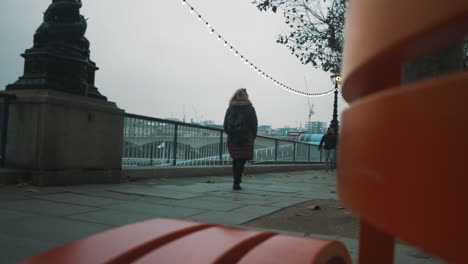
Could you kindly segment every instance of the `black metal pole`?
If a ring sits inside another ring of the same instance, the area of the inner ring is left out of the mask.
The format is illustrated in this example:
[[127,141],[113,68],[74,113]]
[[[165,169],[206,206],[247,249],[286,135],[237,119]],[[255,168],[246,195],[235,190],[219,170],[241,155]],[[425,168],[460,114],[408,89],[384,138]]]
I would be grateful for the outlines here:
[[277,163],[278,159],[278,140],[275,140],[275,163]]
[[173,166],[176,166],[177,156],[177,146],[178,130],[178,124],[175,124],[174,128],[174,132],[173,149]]
[[219,165],[222,165],[222,161],[223,149],[223,133],[221,130],[220,135],[219,150]]
[[330,126],[334,131],[336,135],[337,134],[339,130],[339,124],[337,110],[338,92],[338,82],[335,81],[334,101],[333,108],[333,114]]

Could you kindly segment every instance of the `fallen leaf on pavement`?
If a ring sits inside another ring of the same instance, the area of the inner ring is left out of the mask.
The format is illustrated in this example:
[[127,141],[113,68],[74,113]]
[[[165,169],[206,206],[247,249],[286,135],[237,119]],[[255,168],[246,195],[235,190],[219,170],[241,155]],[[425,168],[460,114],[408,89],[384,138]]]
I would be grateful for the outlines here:
[[336,193],[336,191],[332,190],[331,189],[330,193]]
[[316,176],[313,177],[316,179],[318,179],[318,177]]
[[341,206],[336,206],[337,209],[345,209],[345,207]]
[[21,181],[17,184],[15,185],[18,187],[22,187],[27,186],[31,184],[31,182],[27,182]]
[[306,207],[309,209],[315,210],[319,210],[322,208],[318,205],[313,204],[313,205]]
[[131,177],[127,176],[123,176],[121,179],[122,182],[124,183],[128,183],[136,181],[136,179],[132,179]]
[[353,214],[349,211],[345,211],[344,214],[349,215]]
[[144,184],[151,185],[156,185],[159,183],[153,182],[147,182]]
[[26,191],[31,192],[33,192],[36,193],[41,191],[38,189],[29,189]]
[[204,182],[204,183],[208,183],[213,184],[215,183],[215,181],[209,180]]
[[238,198],[232,198],[233,201],[240,201],[242,199]]

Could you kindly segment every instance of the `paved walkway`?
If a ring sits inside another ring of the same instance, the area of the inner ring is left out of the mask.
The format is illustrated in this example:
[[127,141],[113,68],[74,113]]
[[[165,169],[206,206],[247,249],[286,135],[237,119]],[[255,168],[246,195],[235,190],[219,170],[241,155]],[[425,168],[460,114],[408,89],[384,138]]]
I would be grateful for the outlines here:
[[[166,179],[157,179],[140,182],[133,182],[115,185],[89,185],[41,188],[33,186],[0,186],[0,247],[3,251],[0,255],[0,264],[13,263],[65,243],[105,230],[135,222],[158,217],[182,218],[236,226],[292,205],[313,199],[337,199],[335,192],[335,174],[318,171],[306,171],[286,173],[271,173],[244,176],[241,192],[232,191],[232,177],[209,177]],[[439,263],[411,248],[403,246],[397,246],[397,263]],[[355,259],[356,255],[356,240],[321,235],[318,237],[335,238],[344,242]],[[304,234],[292,233],[303,237]],[[284,233],[291,233],[278,230],[273,230]]]

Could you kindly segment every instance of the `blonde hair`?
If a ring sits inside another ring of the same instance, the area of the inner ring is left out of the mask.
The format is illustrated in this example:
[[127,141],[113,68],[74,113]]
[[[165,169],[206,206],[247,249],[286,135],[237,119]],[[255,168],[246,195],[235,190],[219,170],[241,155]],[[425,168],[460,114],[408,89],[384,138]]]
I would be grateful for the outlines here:
[[241,88],[237,90],[231,98],[229,102],[229,105],[236,105],[251,104],[250,99],[249,101],[248,95],[245,88]]

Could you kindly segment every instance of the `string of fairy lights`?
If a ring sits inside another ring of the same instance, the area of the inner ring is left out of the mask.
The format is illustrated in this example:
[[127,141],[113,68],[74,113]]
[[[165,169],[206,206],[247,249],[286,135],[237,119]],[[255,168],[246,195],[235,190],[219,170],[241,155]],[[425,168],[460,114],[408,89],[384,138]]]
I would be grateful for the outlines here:
[[[269,80],[276,85],[289,92],[303,96],[312,97],[319,97],[327,95],[333,93],[335,89],[320,93],[311,93],[305,92],[291,88],[290,86],[286,85],[264,71],[256,65],[229,42],[217,31],[214,28],[187,0],[182,0],[182,5],[188,6],[190,13],[194,14],[198,19],[202,23],[208,28],[208,32],[213,35],[217,35],[217,39],[223,43],[226,48],[236,56],[248,66],[255,72],[265,79]],[[338,89],[340,93],[341,98],[344,100],[340,90]]]

